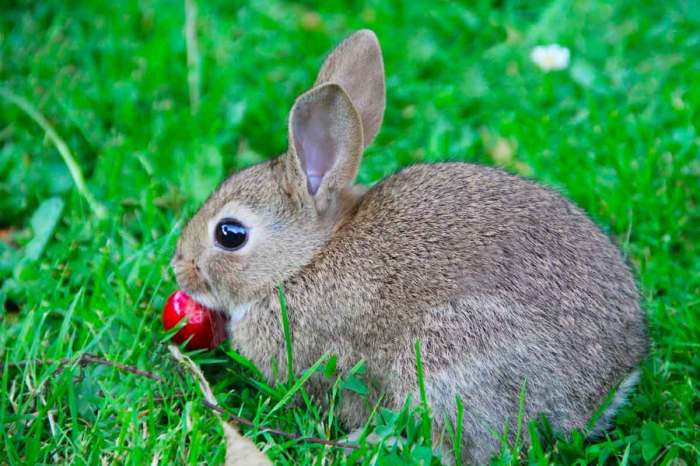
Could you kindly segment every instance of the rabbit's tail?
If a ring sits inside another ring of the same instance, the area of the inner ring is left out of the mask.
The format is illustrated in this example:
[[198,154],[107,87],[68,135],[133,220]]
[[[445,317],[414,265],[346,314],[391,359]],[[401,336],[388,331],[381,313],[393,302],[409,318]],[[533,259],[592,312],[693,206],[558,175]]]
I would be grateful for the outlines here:
[[598,437],[608,430],[612,425],[612,420],[617,412],[626,402],[631,391],[637,384],[639,380],[639,370],[633,370],[620,384],[617,388],[612,400],[605,410],[601,417],[596,421],[594,426],[588,434],[588,438],[594,438]]

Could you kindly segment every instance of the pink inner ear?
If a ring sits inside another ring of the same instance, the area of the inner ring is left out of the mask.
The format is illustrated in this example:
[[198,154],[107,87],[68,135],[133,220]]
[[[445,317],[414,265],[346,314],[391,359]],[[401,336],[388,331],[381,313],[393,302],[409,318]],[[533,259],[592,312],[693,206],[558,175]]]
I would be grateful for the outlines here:
[[310,193],[310,194],[315,195],[319,188],[322,180],[322,176],[321,175],[317,175],[307,174],[307,186]]
[[338,143],[331,133],[332,118],[333,112],[326,99],[320,99],[296,109],[293,121],[293,136],[295,149],[300,160],[307,179],[307,184],[310,194],[315,195],[318,190],[325,175],[332,169],[338,154]]

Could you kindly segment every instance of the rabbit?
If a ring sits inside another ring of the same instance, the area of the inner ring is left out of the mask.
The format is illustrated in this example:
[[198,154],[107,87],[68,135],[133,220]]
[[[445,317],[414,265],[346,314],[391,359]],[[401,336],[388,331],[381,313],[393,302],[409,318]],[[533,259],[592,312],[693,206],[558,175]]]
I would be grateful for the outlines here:
[[[499,451],[500,441],[494,433],[507,428],[512,442],[521,405],[526,423],[544,413],[555,430],[564,433],[584,428],[612,390],[618,392],[591,435],[603,430],[635,381],[648,347],[644,315],[633,275],[611,240],[579,209],[561,195],[534,182],[491,167],[458,162],[412,165],[368,188],[353,184],[364,149],[379,132],[385,108],[384,64],[378,40],[372,31],[360,30],[343,41],[326,59],[312,88],[296,99],[288,118],[288,149],[284,154],[241,171],[225,180],[183,228],[172,262],[178,285],[200,303],[229,315],[228,334],[235,349],[254,362],[269,379],[287,377],[285,344],[277,284],[283,284],[293,344],[293,368],[300,372],[326,354],[337,354],[337,369],[342,373],[364,359],[369,392],[365,398],[348,391],[336,413],[348,431],[365,424],[374,402],[399,410],[407,398],[419,399],[414,343],[420,340],[426,394],[434,416],[434,436],[447,457],[454,448],[445,432],[448,423],[456,424],[456,397],[464,405],[462,461],[483,464]],[[309,391],[322,400],[331,383],[319,375],[309,380]],[[525,446],[529,440],[527,428],[523,431]]]

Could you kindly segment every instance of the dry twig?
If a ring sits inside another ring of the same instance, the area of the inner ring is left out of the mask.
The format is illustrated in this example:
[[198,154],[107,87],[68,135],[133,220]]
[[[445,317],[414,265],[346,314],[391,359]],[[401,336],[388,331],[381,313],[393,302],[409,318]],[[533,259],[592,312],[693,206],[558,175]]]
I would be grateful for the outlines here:
[[[7,363],[6,366],[12,368],[17,368],[26,366],[31,364],[44,366],[57,364],[58,366],[55,370],[53,376],[59,373],[67,366],[74,364],[83,366],[89,364],[101,365],[111,367],[120,371],[130,373],[151,379],[158,382],[162,382],[162,378],[158,375],[150,371],[142,370],[135,367],[118,362],[105,359],[91,353],[85,353],[76,358],[67,358],[56,360],[52,359],[44,360],[37,360],[13,362]],[[4,369],[5,364],[0,364],[0,370]]]
[[[305,443],[312,443],[319,444],[346,449],[357,449],[358,445],[342,442],[334,441],[318,437],[309,437],[273,428],[264,428],[258,431],[261,433],[269,433]],[[237,416],[227,411],[219,405],[215,405],[204,399],[203,404],[214,411],[236,423],[251,427],[259,427],[253,422],[245,418]]]

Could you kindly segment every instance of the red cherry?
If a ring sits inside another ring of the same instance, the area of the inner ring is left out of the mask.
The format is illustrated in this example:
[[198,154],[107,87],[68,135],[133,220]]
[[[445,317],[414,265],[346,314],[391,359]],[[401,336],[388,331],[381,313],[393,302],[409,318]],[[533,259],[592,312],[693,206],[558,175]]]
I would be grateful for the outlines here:
[[180,344],[191,338],[186,347],[188,350],[201,349],[213,349],[226,339],[225,327],[226,319],[222,314],[206,307],[197,302],[184,292],[178,289],[167,300],[164,307],[162,316],[164,329],[168,330],[176,326],[183,318],[188,317],[188,322],[171,338],[175,343]]

